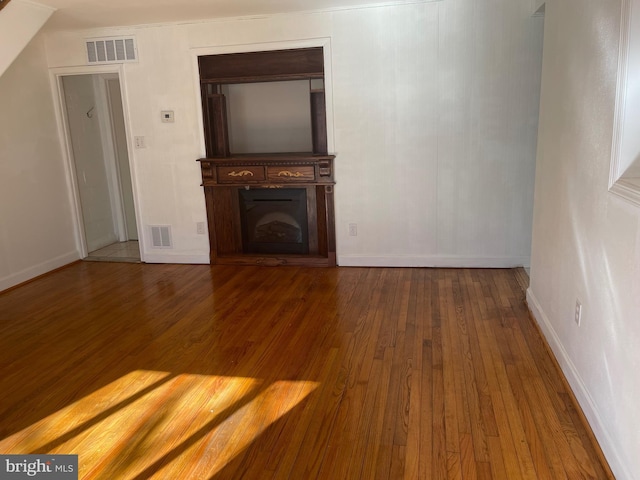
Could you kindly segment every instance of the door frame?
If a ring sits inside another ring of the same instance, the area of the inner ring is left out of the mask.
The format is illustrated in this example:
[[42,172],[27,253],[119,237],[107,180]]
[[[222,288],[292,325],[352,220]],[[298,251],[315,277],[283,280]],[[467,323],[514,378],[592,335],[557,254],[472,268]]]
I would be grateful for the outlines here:
[[[118,63],[109,65],[53,68],[49,70],[50,82],[54,99],[54,107],[62,156],[63,156],[70,203],[72,208],[76,247],[80,258],[85,258],[89,255],[85,236],[81,205],[69,127],[67,117],[62,80],[64,76],[85,75],[107,75],[112,76],[116,75],[120,83],[126,140],[133,194],[133,199],[141,260],[144,261],[144,244],[139,211],[139,187],[134,166],[134,161],[130,124],[130,111],[124,79],[124,67]],[[122,202],[120,198],[121,193],[118,191],[115,199],[112,199],[122,213]],[[111,187],[114,181],[113,172],[110,165],[107,174],[107,180]],[[113,142],[111,135],[111,126],[109,123],[108,141]],[[117,229],[121,232],[124,226],[118,221]],[[106,98],[99,101],[106,105]]]

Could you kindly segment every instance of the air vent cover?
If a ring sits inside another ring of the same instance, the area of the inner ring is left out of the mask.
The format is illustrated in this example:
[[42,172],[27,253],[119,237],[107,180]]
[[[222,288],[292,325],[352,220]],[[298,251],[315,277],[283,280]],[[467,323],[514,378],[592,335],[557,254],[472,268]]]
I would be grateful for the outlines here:
[[171,233],[170,226],[150,226],[151,233],[152,239],[152,248],[172,248]]
[[128,62],[137,62],[137,49],[135,37],[110,37],[106,38],[96,38],[86,39],[87,62],[90,64],[123,63]]

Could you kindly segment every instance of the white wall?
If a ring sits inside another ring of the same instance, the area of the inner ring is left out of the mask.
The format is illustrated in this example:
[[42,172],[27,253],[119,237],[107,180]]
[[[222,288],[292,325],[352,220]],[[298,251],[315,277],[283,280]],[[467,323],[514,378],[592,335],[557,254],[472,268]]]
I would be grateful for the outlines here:
[[47,70],[44,43],[41,36],[37,36],[0,78],[0,290],[4,289],[78,259],[79,255],[75,240],[67,184],[56,125],[56,121]]
[[[207,236],[197,235],[195,223],[206,219],[197,158],[204,154],[193,49],[216,46],[256,44],[330,38],[334,129],[335,144],[338,259],[340,265],[473,265],[494,266],[527,265],[529,261],[542,31],[542,18],[532,18],[522,3],[505,0],[449,0],[443,2],[249,19],[236,19],[194,24],[112,29],[53,35],[47,43],[51,67],[84,65],[83,37],[135,33],[138,43],[140,63],[125,65],[124,79],[133,136],[145,135],[148,148],[135,150],[132,160],[138,184],[140,216],[144,225],[172,224],[174,250],[155,253],[144,238],[145,260],[208,261]],[[175,124],[160,123],[160,110],[176,110]],[[358,237],[348,237],[348,223],[358,223]]]
[[[620,0],[585,2],[581,0],[548,0],[546,6],[542,92],[535,194],[531,280],[528,296],[529,302],[575,392],[618,479],[638,478],[640,468],[640,410],[638,406],[640,391],[640,209],[607,191],[611,156],[621,7]],[[582,302],[582,319],[580,327],[573,321],[576,297]]]
[[249,153],[312,152],[310,89],[309,81],[298,80],[296,81],[253,83],[226,85],[222,90],[226,97],[228,117],[230,152],[234,154]]
[[15,0],[4,8],[0,17],[0,76],[1,76],[36,34],[53,13],[55,9],[29,1]]

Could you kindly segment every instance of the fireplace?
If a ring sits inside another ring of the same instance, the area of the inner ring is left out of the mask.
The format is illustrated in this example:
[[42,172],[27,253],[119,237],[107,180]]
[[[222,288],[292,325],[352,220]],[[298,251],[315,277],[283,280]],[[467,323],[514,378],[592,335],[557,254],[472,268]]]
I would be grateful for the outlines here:
[[242,235],[243,253],[280,254],[309,254],[306,188],[294,188],[272,189],[259,188],[257,189],[239,189],[240,215]]
[[[325,96],[324,51],[322,47],[198,56],[206,157],[199,159],[207,213],[211,264],[336,266],[333,163],[335,156],[328,153],[327,117]],[[287,121],[282,125],[279,115],[287,111]],[[245,102],[250,102],[250,113],[245,115]]]

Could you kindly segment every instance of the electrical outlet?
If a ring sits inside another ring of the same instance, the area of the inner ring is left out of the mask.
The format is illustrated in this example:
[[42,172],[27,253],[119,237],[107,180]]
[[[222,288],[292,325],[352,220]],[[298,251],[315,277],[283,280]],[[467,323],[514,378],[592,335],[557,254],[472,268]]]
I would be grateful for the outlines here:
[[205,234],[205,222],[197,222],[197,234]]
[[349,235],[352,236],[357,236],[357,224],[355,223],[350,223],[349,226]]
[[579,299],[576,299],[575,310],[575,322],[579,327],[581,324],[582,305]]

